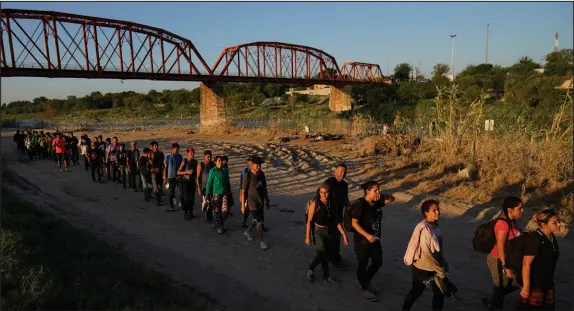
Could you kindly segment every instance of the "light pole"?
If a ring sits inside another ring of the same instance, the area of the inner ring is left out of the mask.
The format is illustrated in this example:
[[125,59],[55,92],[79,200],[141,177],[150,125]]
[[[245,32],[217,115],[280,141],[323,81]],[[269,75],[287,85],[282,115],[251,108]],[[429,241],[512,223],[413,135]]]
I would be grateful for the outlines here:
[[456,34],[452,34],[450,35],[452,44],[451,59],[451,68],[452,76],[453,82],[455,77],[454,64],[454,39],[456,38]]
[[488,64],[488,55],[489,39],[489,28],[490,24],[491,23],[487,22],[486,27],[486,58],[485,63]]

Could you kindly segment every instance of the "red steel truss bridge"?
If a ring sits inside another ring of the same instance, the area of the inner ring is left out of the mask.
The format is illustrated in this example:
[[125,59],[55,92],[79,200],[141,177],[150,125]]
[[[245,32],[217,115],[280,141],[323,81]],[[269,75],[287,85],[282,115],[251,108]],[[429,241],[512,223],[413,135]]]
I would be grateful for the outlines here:
[[346,62],[340,68],[334,57],[318,48],[277,42],[252,42],[224,49],[215,64],[210,67],[190,40],[165,30],[145,25],[124,21],[49,11],[1,9],[0,64],[2,77],[31,77],[165,80],[170,81],[237,82],[320,84],[339,86],[374,83],[382,85],[384,78],[379,65],[357,62]]

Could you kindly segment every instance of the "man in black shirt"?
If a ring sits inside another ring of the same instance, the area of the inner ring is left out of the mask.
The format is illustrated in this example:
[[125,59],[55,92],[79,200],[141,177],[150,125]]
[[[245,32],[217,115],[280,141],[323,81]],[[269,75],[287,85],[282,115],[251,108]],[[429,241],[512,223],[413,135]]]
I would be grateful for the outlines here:
[[79,141],[73,134],[73,132],[69,132],[69,135],[67,140],[66,140],[68,145],[67,148],[69,148],[72,162],[75,165],[79,165],[79,151],[78,147]]
[[151,153],[150,149],[146,147],[143,149],[143,153],[138,161],[138,165],[143,191],[145,201],[150,201],[152,196],[152,182],[151,165],[149,157]]
[[139,163],[140,153],[137,147],[137,142],[131,140],[130,146],[130,150],[127,151],[128,161],[127,165],[129,176],[129,183],[130,187],[132,187],[134,192],[138,192],[138,188],[135,181],[139,180],[139,189],[142,189],[142,182],[140,177],[139,168],[138,161]]
[[260,248],[266,250],[267,246],[263,238],[263,211],[266,201],[267,209],[269,209],[269,201],[265,176],[259,173],[261,166],[261,160],[258,156],[252,159],[251,171],[243,178],[240,192],[241,208],[242,213],[244,214],[246,210],[246,204],[253,218],[253,222],[248,227],[244,234],[249,241],[253,240],[253,238],[250,234],[255,224],[257,231],[260,241]]
[[92,143],[91,149],[87,156],[88,162],[90,166],[91,170],[91,175],[93,182],[96,182],[96,180],[95,176],[97,175],[98,177],[97,182],[101,183],[102,183],[101,179],[102,175],[100,169],[100,168],[102,164],[101,156],[101,152],[96,148],[96,144]]
[[119,170],[120,173],[118,178],[121,178],[121,182],[123,186],[124,190],[126,187],[126,183],[128,175],[127,167],[128,163],[128,156],[126,148],[125,150],[125,145],[126,144],[122,143],[119,146],[119,151],[117,155],[117,163]]
[[17,150],[19,154],[24,154],[26,153],[25,140],[25,135],[21,133],[20,134],[20,130],[17,130],[16,134],[15,134],[13,139],[17,146]]
[[[340,163],[335,167],[334,176],[325,180],[324,183],[328,184],[331,190],[330,203],[331,208],[337,215],[339,219],[343,219],[343,214],[345,207],[351,206],[348,195],[348,185],[344,179],[346,177],[347,167],[345,163]],[[344,268],[344,267],[340,253],[340,244],[341,236],[336,227],[330,227],[328,230],[331,236],[331,240],[333,244],[331,248],[330,260],[333,265],[340,269]]]
[[158,206],[162,205],[161,204],[161,195],[160,193],[162,185],[162,177],[163,173],[164,157],[163,153],[158,150],[158,142],[153,140],[150,144],[151,154],[152,158],[151,161],[152,165],[151,169],[152,177],[152,183]]

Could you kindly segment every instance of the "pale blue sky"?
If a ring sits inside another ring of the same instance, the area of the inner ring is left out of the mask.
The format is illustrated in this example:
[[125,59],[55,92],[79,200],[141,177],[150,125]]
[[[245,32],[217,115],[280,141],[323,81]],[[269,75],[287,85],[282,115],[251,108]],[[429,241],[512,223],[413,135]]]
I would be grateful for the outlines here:
[[[132,21],[166,29],[189,39],[193,42],[209,65],[213,64],[224,47],[255,41],[278,41],[312,46],[321,49],[334,56],[340,65],[346,61],[378,62],[386,75],[388,56],[389,72],[399,63],[421,64],[422,73],[429,74],[436,63],[450,63],[451,46],[450,33],[456,33],[455,52],[455,70],[459,71],[469,64],[483,63],[485,58],[486,22],[490,22],[489,63],[509,65],[526,55],[539,62],[552,49],[554,32],[559,32],[560,48],[573,48],[573,4],[566,2],[383,2],[376,3],[326,2],[227,2],[170,3],[148,2],[104,2],[92,3],[70,2],[2,2],[2,8],[15,8],[49,10]],[[1,78],[2,103],[17,100],[30,100],[35,97],[64,98],[68,95],[82,96],[93,91],[116,92],[127,90],[146,92],[151,89],[161,90],[198,87],[196,82],[167,82],[136,80],[128,81],[108,80],[28,78]]]

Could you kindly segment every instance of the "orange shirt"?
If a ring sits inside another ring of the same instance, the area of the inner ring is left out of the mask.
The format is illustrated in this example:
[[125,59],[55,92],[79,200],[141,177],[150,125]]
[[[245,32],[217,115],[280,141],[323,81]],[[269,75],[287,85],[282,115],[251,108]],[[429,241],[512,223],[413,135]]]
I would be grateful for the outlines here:
[[65,139],[58,137],[57,137],[53,140],[52,144],[55,148],[56,149],[56,153],[65,153],[66,151],[65,143]]
[[[511,230],[510,230],[508,222],[504,220],[498,220],[494,228],[495,236],[497,232],[502,232],[500,231],[508,232],[508,236],[507,240],[511,240],[520,235],[520,232],[516,227],[512,226]],[[496,245],[495,245],[492,250],[490,254],[497,258],[499,258],[498,250],[497,249]]]

